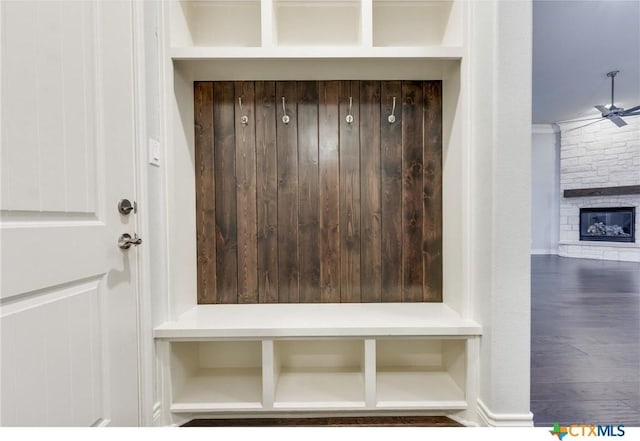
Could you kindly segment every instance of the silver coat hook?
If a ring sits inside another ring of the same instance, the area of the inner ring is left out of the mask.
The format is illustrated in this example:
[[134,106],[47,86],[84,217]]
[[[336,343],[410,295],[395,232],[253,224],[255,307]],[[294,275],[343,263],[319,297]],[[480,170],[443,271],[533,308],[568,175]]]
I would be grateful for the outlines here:
[[285,97],[283,95],[282,100],[282,104],[283,112],[282,121],[284,124],[288,124],[290,122],[290,118],[287,114],[285,101]]
[[346,117],[346,122],[349,124],[353,123],[354,119],[353,115],[352,114],[352,97],[350,97],[349,100],[349,113]]
[[239,102],[240,111],[242,115],[240,119],[242,125],[247,125],[249,121],[248,115],[244,114],[244,110],[241,97],[240,97],[238,98]]
[[393,98],[392,111],[390,115],[388,117],[388,122],[392,124],[393,123],[396,121],[395,113],[396,101],[396,97],[394,96]]

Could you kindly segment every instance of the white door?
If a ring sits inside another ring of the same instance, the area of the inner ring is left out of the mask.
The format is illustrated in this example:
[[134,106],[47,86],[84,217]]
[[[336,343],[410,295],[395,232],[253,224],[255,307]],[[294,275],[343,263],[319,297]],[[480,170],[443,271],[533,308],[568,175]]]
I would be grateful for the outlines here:
[[133,79],[132,4],[128,1],[38,1],[1,1],[2,49],[2,76],[1,225],[0,362],[1,421],[2,426],[45,426],[139,425],[138,339],[137,334],[137,247],[121,250],[116,241],[122,233],[136,234],[136,215],[119,215],[116,204],[120,198],[135,199],[135,171]]

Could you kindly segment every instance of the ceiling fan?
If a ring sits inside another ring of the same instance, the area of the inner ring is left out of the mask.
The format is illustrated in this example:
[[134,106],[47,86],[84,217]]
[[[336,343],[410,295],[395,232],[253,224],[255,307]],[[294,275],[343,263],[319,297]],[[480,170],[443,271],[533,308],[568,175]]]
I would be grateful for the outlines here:
[[603,105],[596,105],[595,108],[601,112],[601,117],[589,118],[583,120],[565,121],[563,122],[574,122],[592,119],[597,119],[596,121],[577,127],[573,128],[567,131],[576,130],[601,121],[605,119],[609,120],[619,127],[622,127],[628,124],[621,117],[640,116],[640,105],[627,109],[625,109],[615,106],[614,101],[614,86],[615,76],[619,73],[618,69],[607,73],[607,77],[611,77],[611,104],[608,108]]

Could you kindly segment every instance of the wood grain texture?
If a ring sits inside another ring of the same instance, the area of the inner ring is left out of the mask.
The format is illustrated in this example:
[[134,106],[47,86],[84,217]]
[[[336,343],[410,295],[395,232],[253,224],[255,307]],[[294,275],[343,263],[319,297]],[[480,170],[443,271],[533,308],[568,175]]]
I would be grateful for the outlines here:
[[320,201],[320,228],[321,232],[320,249],[320,264],[321,302],[340,303],[340,256],[339,201],[340,181],[339,140],[339,81],[321,81],[319,87],[319,159],[320,181],[319,185]]
[[278,179],[278,295],[279,303],[299,303],[298,214],[298,173],[297,128],[297,106],[296,83],[290,81],[276,83],[276,97],[280,100],[284,97],[290,122],[286,125],[281,121],[284,114],[282,106],[278,106],[277,115],[277,131],[276,135],[277,145]]
[[360,193],[361,197],[361,254],[360,258],[361,278],[361,302],[381,302],[381,196],[380,129],[380,81],[361,81],[360,86],[360,159],[361,181]]
[[197,272],[198,304],[216,303],[216,258],[215,225],[214,155],[213,132],[213,82],[195,82],[194,89],[195,149],[196,172],[195,176],[196,192],[196,228],[197,250]]
[[629,195],[640,194],[640,185],[632,185],[628,186],[603,187],[595,188],[574,189],[564,190],[563,195],[565,198],[576,197],[590,197],[618,195]]
[[[361,302],[360,255],[360,180],[359,123],[359,81],[340,81],[339,114],[340,132],[339,136],[340,166],[340,234],[341,260],[341,302]],[[351,124],[346,121],[347,115],[352,115],[354,120]]]
[[463,427],[460,424],[446,417],[440,416],[379,416],[377,417],[333,417],[303,418],[252,418],[230,419],[194,419],[184,424],[183,427],[267,427],[290,426],[307,426],[311,427],[326,426],[336,426],[343,427],[347,426],[362,427]]
[[423,286],[423,302],[442,302],[443,269],[442,246],[442,108],[442,81],[423,82],[424,116],[423,167],[423,244],[422,248],[424,281]]
[[277,225],[277,188],[278,182],[277,169],[276,130],[276,108],[275,81],[255,82],[256,102],[256,142],[257,179],[256,191],[257,207],[258,289],[258,303],[278,303],[278,248]]
[[297,82],[298,120],[298,158],[299,170],[298,193],[298,231],[299,303],[317,303],[321,302],[320,279],[320,263],[319,242],[320,238],[319,211],[319,194],[318,190],[319,182],[318,147],[318,83],[314,81]]
[[[381,247],[384,258],[381,263],[381,302],[401,302],[403,277],[402,268],[402,250],[403,246],[402,233],[402,101],[402,89],[400,81],[384,81],[381,86],[381,172]],[[395,123],[389,123],[388,116],[392,113],[394,96],[396,100],[396,107],[393,113],[396,119]]]
[[[196,213],[198,249],[198,303],[399,302],[442,301],[442,90],[440,81],[324,81],[286,82],[198,82],[194,88],[195,110]],[[395,123],[387,121],[393,105],[396,96]],[[282,122],[284,95],[289,124]],[[245,124],[240,118],[245,115],[249,118]]]
[[235,163],[234,83],[230,82],[216,82],[213,87],[214,93],[215,110],[213,115],[214,129],[215,168],[214,172],[216,177],[215,188],[216,251],[216,267],[217,303],[237,303],[238,296],[237,240],[237,217]]
[[[235,82],[235,105],[236,173],[237,231],[238,251],[238,303],[258,303],[257,242],[256,171],[256,149],[254,95],[255,95],[254,82]],[[249,120],[244,124],[242,120],[243,115]]]
[[423,100],[422,83],[414,81],[405,81],[402,85],[402,102],[403,112],[402,127],[403,137],[402,141],[403,155],[403,190],[402,194],[403,212],[403,302],[417,302],[422,301],[423,269],[422,259],[423,219],[423,153],[422,149],[423,141],[423,110],[422,106]]

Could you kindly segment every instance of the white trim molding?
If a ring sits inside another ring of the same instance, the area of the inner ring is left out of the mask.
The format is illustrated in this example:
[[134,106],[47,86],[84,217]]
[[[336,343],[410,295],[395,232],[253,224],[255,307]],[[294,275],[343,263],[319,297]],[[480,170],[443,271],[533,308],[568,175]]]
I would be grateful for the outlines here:
[[531,249],[531,255],[558,255],[559,252],[557,248],[553,249]]
[[560,127],[556,124],[532,124],[532,134],[550,134],[559,133],[560,131]]
[[498,414],[491,412],[481,399],[477,399],[477,412],[484,425],[491,427],[533,427],[533,414],[530,412],[522,414],[510,414],[506,413]]
[[152,414],[152,425],[155,427],[161,426],[162,422],[162,405],[161,401],[157,401],[154,405],[153,407]]

